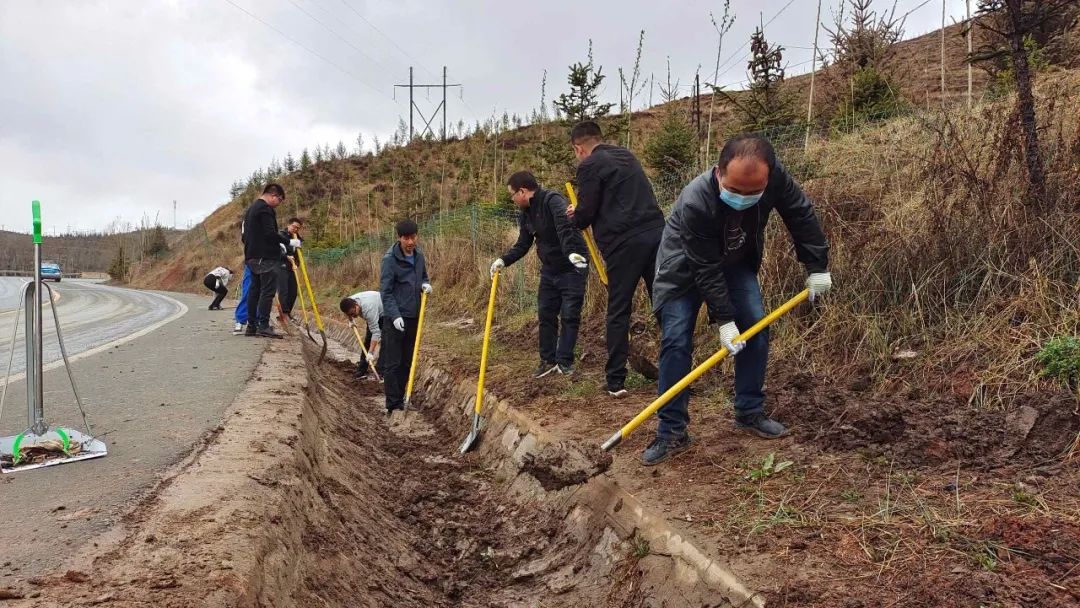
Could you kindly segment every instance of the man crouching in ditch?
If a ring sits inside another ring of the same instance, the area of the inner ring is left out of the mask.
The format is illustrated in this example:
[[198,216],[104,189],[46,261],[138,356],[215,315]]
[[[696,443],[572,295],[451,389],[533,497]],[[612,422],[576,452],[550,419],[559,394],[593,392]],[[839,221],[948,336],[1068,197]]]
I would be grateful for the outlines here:
[[[797,259],[807,268],[810,299],[831,289],[831,277],[827,271],[828,245],[810,201],[777,159],[772,144],[762,136],[747,134],[734,137],[723,146],[718,164],[684,187],[665,226],[659,250],[653,293],[653,307],[662,327],[658,390],[661,395],[691,372],[695,321],[703,301],[707,307],[709,322],[717,325],[721,342],[735,358],[735,428],[772,440],[788,433],[783,424],[766,416],[764,386],[768,361],[768,330],[763,330],[747,342],[736,341],[739,334],[766,316],[757,275],[762,260],[766,224],[773,208],[779,213],[794,243]],[[659,423],[656,438],[642,454],[642,464],[654,465],[686,450],[693,444],[687,429],[689,396],[685,389],[658,412]]]
[[382,351],[380,358],[382,364],[387,415],[394,410],[403,410],[406,386],[409,375],[419,320],[421,292],[430,294],[432,290],[428,277],[425,258],[417,246],[418,236],[418,226],[413,220],[403,220],[396,225],[398,240],[384,255],[381,266],[380,291],[383,306]]

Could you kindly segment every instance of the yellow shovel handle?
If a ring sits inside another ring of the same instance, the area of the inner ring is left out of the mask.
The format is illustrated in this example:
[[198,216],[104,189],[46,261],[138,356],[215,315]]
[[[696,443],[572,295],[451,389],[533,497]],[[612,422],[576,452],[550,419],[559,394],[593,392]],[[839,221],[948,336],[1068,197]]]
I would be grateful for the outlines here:
[[297,289],[297,293],[300,303],[302,311],[303,321],[306,329],[308,326],[308,317],[306,309],[305,298],[303,288],[300,282],[300,278],[299,273],[295,272],[295,267],[293,274]]
[[[628,436],[642,423],[653,415],[692,383],[726,357],[729,352],[726,348],[721,348],[718,352],[702,363],[681,380],[662,394],[632,420],[623,427],[602,445],[602,449],[609,450],[617,445]],[[809,297],[809,290],[804,290],[780,306],[750,328],[741,333],[735,341],[747,341]]]
[[493,276],[486,317],[479,374],[474,412],[479,415],[482,408],[484,385],[486,373],[487,361],[489,350],[489,341],[495,306],[496,296],[499,274],[497,271]]
[[[593,264],[597,271],[599,279],[604,286],[608,285],[608,277],[606,271],[606,267],[593,237],[591,229],[587,227],[582,233]],[[571,208],[576,208],[577,204],[577,200],[576,193],[571,183],[567,182],[566,187],[569,197]]]
[[408,402],[412,393],[418,360],[426,307],[427,293],[422,291],[418,323],[411,363],[410,370],[405,396],[405,401]]
[[301,250],[297,248],[296,253],[300,267],[302,276],[312,305],[313,314],[315,318],[317,327],[320,332],[324,332],[324,328],[313,292],[303,255]]

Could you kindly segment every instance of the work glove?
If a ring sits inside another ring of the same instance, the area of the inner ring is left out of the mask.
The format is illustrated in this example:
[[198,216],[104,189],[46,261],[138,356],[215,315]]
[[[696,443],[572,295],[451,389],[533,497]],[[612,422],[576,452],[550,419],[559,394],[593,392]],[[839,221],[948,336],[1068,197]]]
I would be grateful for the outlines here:
[[580,254],[576,253],[571,253],[568,257],[569,261],[573,264],[574,267],[580,270],[583,270],[587,268],[587,262],[585,257]]
[[806,287],[809,291],[809,298],[810,302],[814,302],[816,296],[826,293],[830,290],[832,286],[831,275],[828,271],[821,273],[811,273],[806,280]]
[[290,240],[290,246],[294,249],[300,249],[302,246],[302,242],[299,238],[294,238]]
[[282,254],[283,255],[287,254],[287,250],[284,244],[280,243],[279,242],[279,246]]
[[737,355],[746,345],[744,341],[734,342],[741,332],[733,321],[724,324],[719,327],[719,331],[721,343],[729,352],[732,356]]
[[490,271],[490,275],[493,280],[495,274],[502,270],[506,266],[502,258],[498,258],[491,264]]
[[421,285],[421,289],[424,293],[428,294],[432,294],[432,287],[430,283],[424,283]]
[[393,320],[393,327],[400,332],[405,332],[405,323],[404,318],[398,317]]

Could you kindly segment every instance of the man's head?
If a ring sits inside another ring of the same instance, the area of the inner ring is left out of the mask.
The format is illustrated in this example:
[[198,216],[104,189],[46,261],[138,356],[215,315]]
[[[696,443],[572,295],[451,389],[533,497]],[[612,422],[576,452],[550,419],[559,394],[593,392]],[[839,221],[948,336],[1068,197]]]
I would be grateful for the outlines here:
[[292,217],[288,219],[288,223],[286,228],[289,234],[296,237],[302,228],[304,223],[302,219],[297,217]]
[[411,255],[415,252],[418,236],[418,227],[415,221],[409,219],[400,221],[396,225],[396,231],[401,248],[405,255]]
[[527,171],[520,171],[511,175],[508,180],[507,185],[508,190],[515,205],[522,209],[528,208],[532,198],[539,186],[534,175]]
[[743,134],[734,137],[727,141],[722,149],[718,163],[714,171],[719,184],[723,190],[742,197],[760,195],[767,186],[771,168],[776,164],[776,156],[772,144],[764,137],[754,134]]
[[264,189],[261,197],[270,207],[276,207],[285,201],[285,191],[281,185],[274,183],[269,183]]
[[340,310],[349,318],[357,318],[360,314],[360,306],[358,302],[349,297],[341,299],[339,306]]
[[595,147],[602,142],[603,135],[600,127],[595,121],[584,121],[575,125],[571,131],[570,138],[575,154],[579,161],[582,161],[590,155]]

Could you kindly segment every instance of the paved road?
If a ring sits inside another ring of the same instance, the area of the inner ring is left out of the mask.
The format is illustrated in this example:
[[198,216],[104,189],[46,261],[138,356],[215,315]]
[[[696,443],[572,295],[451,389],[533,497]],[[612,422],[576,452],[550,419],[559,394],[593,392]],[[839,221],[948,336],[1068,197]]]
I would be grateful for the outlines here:
[[[83,354],[72,366],[95,434],[104,438],[111,452],[104,458],[0,476],[0,586],[23,583],[30,577],[51,573],[82,543],[109,528],[157,479],[168,466],[183,458],[203,433],[215,427],[250,376],[266,343],[261,339],[231,335],[232,311],[206,311],[210,297],[134,291],[66,280],[61,283],[60,315],[68,347]],[[79,418],[62,365],[44,373],[46,421],[79,428]],[[0,435],[14,434],[26,427],[25,383],[20,379],[9,386],[8,402],[0,420]],[[6,343],[10,338],[12,313],[0,313],[0,330]],[[125,342],[100,346],[110,340],[123,339],[164,321],[162,326]],[[4,345],[2,365],[6,366],[8,354]],[[13,294],[0,302],[13,303]]]

